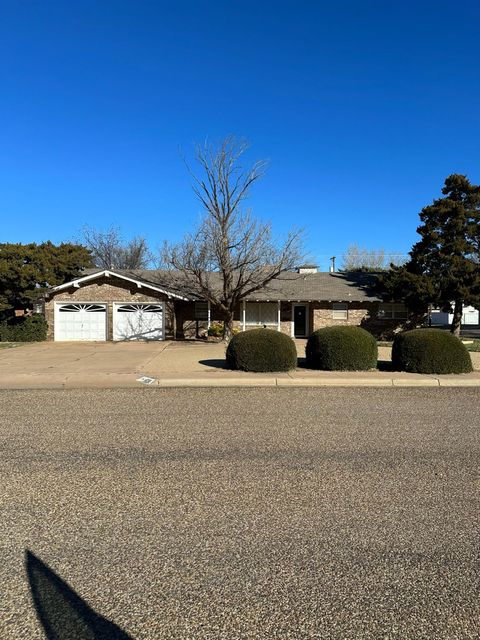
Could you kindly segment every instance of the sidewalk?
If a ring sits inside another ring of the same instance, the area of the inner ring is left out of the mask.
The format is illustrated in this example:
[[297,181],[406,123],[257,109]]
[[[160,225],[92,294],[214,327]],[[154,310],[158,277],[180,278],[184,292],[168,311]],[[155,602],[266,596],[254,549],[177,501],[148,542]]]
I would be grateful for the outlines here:
[[299,368],[289,373],[266,373],[258,374],[224,370],[225,345],[216,343],[185,342],[133,343],[34,343],[0,351],[0,389],[140,388],[193,387],[290,387],[341,386],[378,387],[414,386],[429,387],[453,386],[480,387],[480,353],[471,354],[475,369],[471,374],[441,376],[411,374],[389,371],[390,348],[379,348],[379,358],[382,370],[365,372],[325,372],[302,368],[305,344],[298,340]]
[[366,372],[328,372],[297,369],[289,373],[253,373],[226,371],[202,373],[166,374],[156,377],[147,370],[140,373],[77,373],[47,375],[26,373],[9,376],[0,373],[0,389],[35,389],[140,388],[152,388],[253,387],[353,387],[480,387],[480,372],[458,375],[426,375],[376,371]]

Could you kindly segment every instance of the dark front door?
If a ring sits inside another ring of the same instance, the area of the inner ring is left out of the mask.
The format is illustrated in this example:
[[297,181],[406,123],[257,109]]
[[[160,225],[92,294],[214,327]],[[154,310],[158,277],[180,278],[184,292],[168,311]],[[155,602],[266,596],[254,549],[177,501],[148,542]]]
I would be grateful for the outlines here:
[[307,330],[306,319],[307,314],[306,311],[306,306],[300,305],[294,306],[294,337],[306,337],[306,328]]

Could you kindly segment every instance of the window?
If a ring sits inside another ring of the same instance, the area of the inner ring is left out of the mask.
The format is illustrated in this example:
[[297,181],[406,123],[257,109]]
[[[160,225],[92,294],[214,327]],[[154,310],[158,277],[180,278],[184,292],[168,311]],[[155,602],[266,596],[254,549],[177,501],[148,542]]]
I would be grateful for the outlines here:
[[256,303],[246,302],[245,320],[247,325],[278,325],[278,308],[277,303]]
[[378,314],[378,318],[383,319],[394,319],[399,320],[408,318],[408,312],[407,308],[404,304],[400,303],[381,303],[379,307]]
[[208,320],[208,301],[195,301],[194,319],[198,321],[204,321]]
[[336,320],[348,320],[348,303],[333,303],[332,318]]

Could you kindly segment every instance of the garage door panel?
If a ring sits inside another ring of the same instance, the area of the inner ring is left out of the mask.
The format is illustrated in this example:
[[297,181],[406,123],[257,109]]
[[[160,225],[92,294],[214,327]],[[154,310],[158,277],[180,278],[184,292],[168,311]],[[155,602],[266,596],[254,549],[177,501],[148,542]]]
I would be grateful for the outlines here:
[[162,304],[155,304],[140,303],[136,304],[114,304],[113,327],[113,339],[118,341],[125,340],[164,340],[164,310]]
[[56,305],[55,324],[55,341],[105,341],[107,337],[106,332],[107,319],[106,304],[76,303],[60,303]]

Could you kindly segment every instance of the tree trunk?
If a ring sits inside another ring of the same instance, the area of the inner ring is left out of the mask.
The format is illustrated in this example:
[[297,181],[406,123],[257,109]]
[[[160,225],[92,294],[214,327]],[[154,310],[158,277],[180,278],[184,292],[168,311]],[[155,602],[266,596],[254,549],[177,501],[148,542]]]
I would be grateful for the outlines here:
[[224,323],[224,328],[223,339],[225,342],[229,342],[233,334],[233,313],[229,313],[229,314],[225,316]]
[[456,336],[460,338],[460,331],[463,312],[463,300],[456,300],[455,302],[454,309],[453,318],[451,326],[451,333]]

